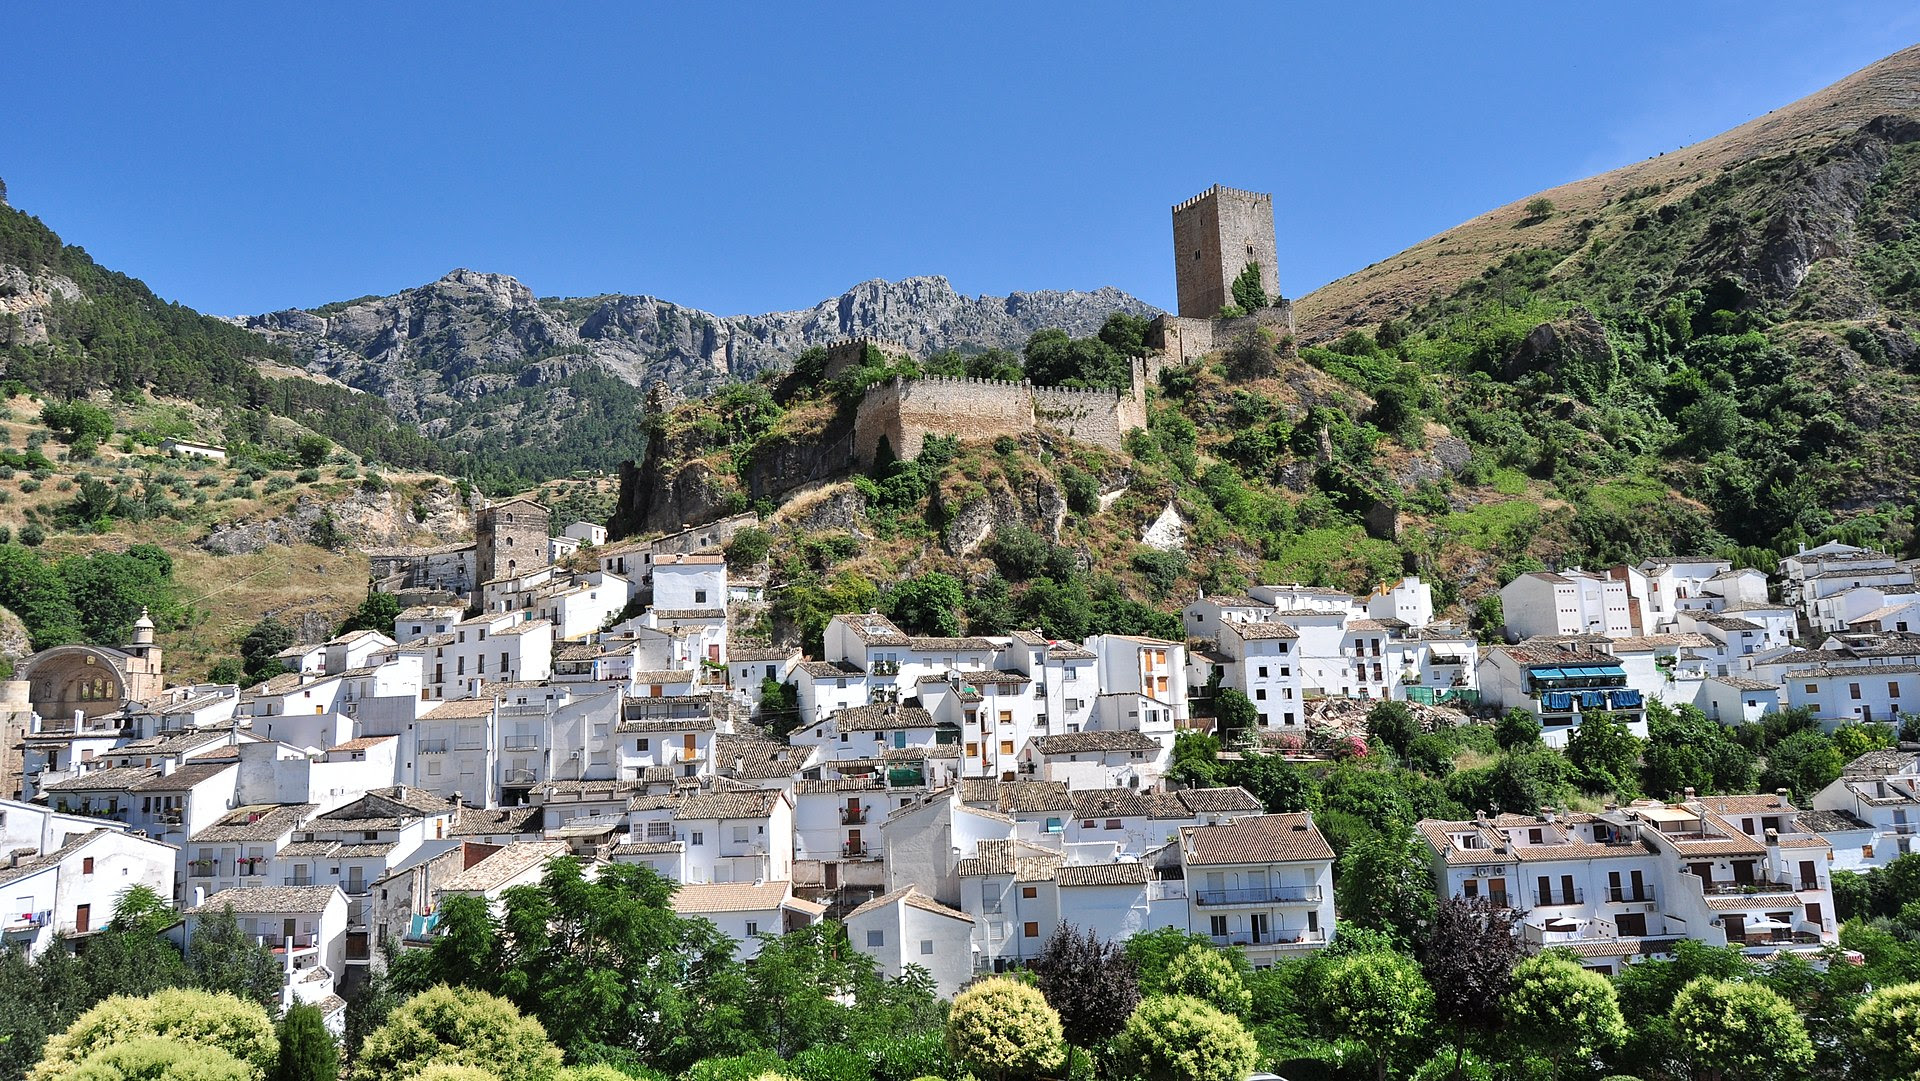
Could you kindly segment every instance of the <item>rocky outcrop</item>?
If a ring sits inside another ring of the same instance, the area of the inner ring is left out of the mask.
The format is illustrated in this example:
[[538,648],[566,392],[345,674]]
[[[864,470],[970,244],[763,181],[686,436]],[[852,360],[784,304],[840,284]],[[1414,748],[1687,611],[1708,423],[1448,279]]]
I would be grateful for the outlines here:
[[1556,386],[1573,391],[1596,392],[1608,386],[1617,372],[1617,362],[1604,327],[1592,312],[1584,308],[1573,308],[1564,319],[1535,326],[1507,360],[1501,373],[1503,379],[1516,380],[1532,373],[1544,373]]
[[48,310],[56,301],[72,301],[81,298],[80,286],[68,278],[54,274],[30,274],[20,267],[0,264],[0,345],[37,345],[46,342],[48,335],[46,320]]
[[217,524],[198,544],[217,555],[251,554],[271,547],[321,543],[330,540],[358,549],[402,546],[419,543],[446,543],[471,536],[473,524],[469,509],[451,486],[436,485],[414,494],[394,489],[375,491],[361,486],[348,495],[324,499],[304,494],[286,511],[276,516]]
[[783,364],[808,347],[854,335],[893,340],[921,354],[963,344],[1017,349],[1038,329],[1059,327],[1077,335],[1089,334],[1114,311],[1150,314],[1155,309],[1117,290],[1016,293],[1006,297],[964,296],[941,276],[869,281],[807,309],[750,316],[720,316],[649,296],[616,296],[542,301],[515,278],[461,269],[432,283],[388,297],[370,297],[309,311],[291,310],[241,318],[238,324],[292,348],[309,369],[386,398],[400,417],[429,424],[461,402],[507,387],[547,385],[587,367],[600,367],[637,387],[659,380],[686,394]]

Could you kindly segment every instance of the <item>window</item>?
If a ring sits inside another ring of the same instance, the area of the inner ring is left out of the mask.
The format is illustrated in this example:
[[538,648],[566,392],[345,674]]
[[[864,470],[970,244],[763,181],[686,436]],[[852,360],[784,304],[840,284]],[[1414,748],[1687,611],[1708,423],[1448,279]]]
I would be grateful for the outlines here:
[[1035,899],[1037,896],[1037,887],[1033,886],[1023,886],[1021,889],[1021,897],[1024,899]]
[[1004,740],[1000,742],[1000,753],[1003,755],[1010,755],[1014,753],[1013,742]]
[[758,926],[756,921],[746,921],[745,926],[745,934],[749,937],[755,936],[759,933]]
[[1037,938],[1039,935],[1039,923],[1030,921],[1023,924],[1023,937],[1030,938]]
[[884,931],[879,929],[871,929],[866,932],[866,943],[869,948],[880,948],[884,946]]
[[733,826],[733,842],[743,844],[748,842],[750,836],[748,828],[743,825]]
[[1849,697],[1853,700],[1858,700],[1862,697],[1860,684],[1856,683],[1849,683]]
[[1809,684],[1804,687],[1806,695],[1816,695],[1818,691],[1817,685]]
[[1226,916],[1217,914],[1209,916],[1209,931],[1212,936],[1218,938],[1228,937],[1228,921]]
[[83,875],[93,875],[95,868],[95,861],[94,857],[89,856],[83,858],[83,864],[82,871]]
[[1255,700],[1260,701],[1265,701],[1267,698],[1267,692],[1265,688],[1258,688],[1255,692]]
[[635,742],[635,749],[636,753],[644,753],[650,750],[650,740],[647,738],[637,738]]
[[1117,819],[1107,819],[1104,826],[1108,830],[1119,830],[1122,826],[1121,820]]
[[690,844],[694,846],[702,846],[704,843],[703,831],[692,831],[690,838]]
[[920,953],[924,956],[930,956],[934,954],[934,940],[921,940],[920,947]]
[[1899,686],[1897,682],[1893,681],[1889,681],[1888,685],[1888,696],[1891,698],[1899,698]]
[[1258,667],[1258,675],[1263,678],[1268,676],[1268,667],[1263,665]]

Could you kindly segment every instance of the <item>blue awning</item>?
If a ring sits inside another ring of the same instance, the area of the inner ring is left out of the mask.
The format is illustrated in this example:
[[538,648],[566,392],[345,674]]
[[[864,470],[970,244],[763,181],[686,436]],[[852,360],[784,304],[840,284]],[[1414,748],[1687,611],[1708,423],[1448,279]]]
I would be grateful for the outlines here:
[[1569,673],[1565,670],[1557,668],[1539,668],[1530,670],[1529,674],[1532,679],[1539,680],[1545,680],[1566,678]]

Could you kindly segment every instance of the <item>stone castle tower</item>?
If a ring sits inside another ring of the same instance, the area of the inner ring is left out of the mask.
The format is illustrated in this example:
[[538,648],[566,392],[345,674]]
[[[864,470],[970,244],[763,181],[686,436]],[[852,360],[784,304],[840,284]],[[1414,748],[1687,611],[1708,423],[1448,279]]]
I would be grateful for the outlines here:
[[475,537],[475,584],[534,570],[548,564],[548,547],[550,512],[541,504],[529,498],[521,497],[481,509],[476,516]]
[[1216,186],[1173,207],[1172,212],[1179,316],[1208,320],[1232,302],[1231,285],[1249,263],[1258,264],[1262,291],[1270,298],[1278,298],[1277,251],[1271,194]]

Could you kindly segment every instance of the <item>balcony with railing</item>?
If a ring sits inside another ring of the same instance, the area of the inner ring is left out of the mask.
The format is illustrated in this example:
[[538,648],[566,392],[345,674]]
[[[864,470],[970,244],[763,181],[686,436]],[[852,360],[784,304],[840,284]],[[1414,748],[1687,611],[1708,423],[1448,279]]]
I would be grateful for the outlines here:
[[51,909],[32,912],[14,912],[6,915],[4,924],[0,924],[0,932],[9,933],[28,933],[37,931],[50,923],[52,914]]
[[419,753],[426,754],[444,754],[449,752],[449,740],[444,738],[419,741],[418,748]]
[[1536,890],[1533,895],[1536,906],[1543,907],[1578,905],[1585,904],[1584,890],[1580,888],[1568,889],[1540,891]]
[[869,668],[869,674],[876,676],[898,676],[900,669],[900,662],[888,660],[873,661]]
[[1248,932],[1238,932],[1225,935],[1209,935],[1213,945],[1224,947],[1307,945],[1323,944],[1326,940],[1324,932],[1301,929],[1291,929],[1281,928],[1260,933]]
[[1656,901],[1656,891],[1652,885],[1609,887],[1607,891],[1607,899],[1609,903],[1635,903]]
[[842,858],[866,858],[868,849],[864,841],[846,841],[840,846]]
[[496,707],[496,713],[503,717],[544,717],[548,712],[548,703],[537,703],[503,705]]
[[1316,885],[1273,885],[1266,886],[1224,889],[1201,889],[1194,892],[1196,904],[1208,907],[1222,907],[1244,905],[1294,904],[1317,904],[1322,898],[1321,886]]
[[1748,882],[1730,881],[1703,882],[1702,887],[1705,894],[1711,896],[1749,895],[1758,897],[1773,894],[1792,894],[1798,888],[1791,882],[1779,880],[1757,880]]
[[867,820],[867,810],[863,807],[842,807],[840,814],[840,821],[842,825],[852,826],[865,824]]
[[189,877],[215,877],[218,861],[213,859],[196,859],[187,861]]
[[535,750],[539,748],[540,744],[539,738],[534,736],[510,736],[503,740],[503,750],[510,752],[522,752]]

